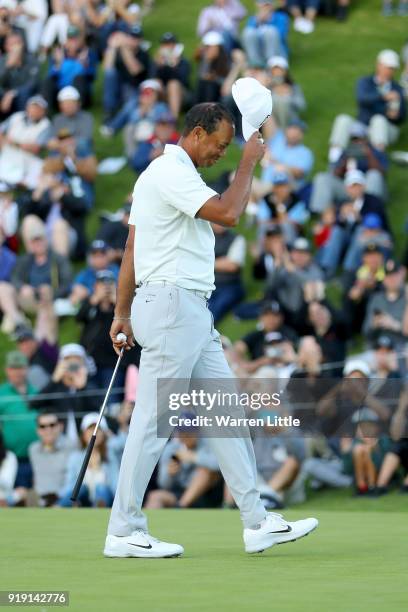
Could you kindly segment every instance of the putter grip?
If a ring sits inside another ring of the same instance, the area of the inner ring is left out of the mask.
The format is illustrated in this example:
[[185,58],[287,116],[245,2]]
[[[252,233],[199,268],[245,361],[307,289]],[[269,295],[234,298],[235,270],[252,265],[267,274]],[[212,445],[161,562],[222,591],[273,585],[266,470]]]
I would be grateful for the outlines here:
[[71,500],[75,502],[78,497],[88,465],[95,443],[96,439],[96,435],[94,433],[88,445],[84,459],[81,468],[71,496]]

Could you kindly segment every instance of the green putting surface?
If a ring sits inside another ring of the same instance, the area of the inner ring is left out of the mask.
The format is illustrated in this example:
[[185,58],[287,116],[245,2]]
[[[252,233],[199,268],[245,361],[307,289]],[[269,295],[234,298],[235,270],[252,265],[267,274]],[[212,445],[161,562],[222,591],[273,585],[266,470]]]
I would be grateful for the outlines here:
[[[318,530],[298,542],[277,546],[258,555],[247,555],[243,550],[241,527],[238,512],[226,510],[177,510],[153,511],[149,513],[151,533],[163,539],[180,543],[185,547],[185,556],[174,559],[105,559],[102,555],[108,512],[104,510],[26,509],[0,510],[1,537],[0,590],[70,590],[70,610],[87,611],[117,611],[144,610],[161,612],[183,610],[254,610],[347,612],[407,610],[406,583],[408,572],[407,552],[408,524],[406,512],[363,511],[343,512],[313,510],[308,503],[306,509],[285,512],[285,518],[292,520],[313,515],[321,521]],[[37,609],[48,610],[53,608],[45,606]]]

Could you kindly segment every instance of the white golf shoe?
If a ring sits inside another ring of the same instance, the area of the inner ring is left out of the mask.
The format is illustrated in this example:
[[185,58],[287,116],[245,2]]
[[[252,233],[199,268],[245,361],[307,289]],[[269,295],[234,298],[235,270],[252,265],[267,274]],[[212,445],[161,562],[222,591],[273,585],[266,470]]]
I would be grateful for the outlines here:
[[293,522],[286,521],[280,514],[268,513],[266,518],[259,524],[258,528],[253,529],[249,528],[244,529],[243,536],[246,553],[254,553],[261,552],[277,544],[282,544],[297,540],[307,535],[315,529],[318,525],[318,520],[314,518],[309,518]]
[[147,533],[141,530],[136,530],[129,536],[120,537],[112,535],[107,535],[104,550],[104,556],[109,557],[127,557],[150,558],[161,558],[176,557],[184,553],[183,547],[177,544],[163,542],[153,537]]

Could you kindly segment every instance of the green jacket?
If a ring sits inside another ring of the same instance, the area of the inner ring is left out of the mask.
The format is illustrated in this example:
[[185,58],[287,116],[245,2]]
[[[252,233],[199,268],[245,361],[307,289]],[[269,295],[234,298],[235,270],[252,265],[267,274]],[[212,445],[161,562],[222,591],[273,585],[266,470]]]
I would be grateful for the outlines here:
[[[33,441],[37,440],[36,427],[36,423],[37,411],[30,409],[27,403],[22,398],[18,391],[9,383],[5,383],[0,386],[0,426],[2,430],[6,448],[16,454],[18,458],[24,459],[28,457],[28,447]],[[28,383],[27,390],[27,395],[31,396],[36,394],[37,390]],[[8,417],[18,417],[12,419]]]

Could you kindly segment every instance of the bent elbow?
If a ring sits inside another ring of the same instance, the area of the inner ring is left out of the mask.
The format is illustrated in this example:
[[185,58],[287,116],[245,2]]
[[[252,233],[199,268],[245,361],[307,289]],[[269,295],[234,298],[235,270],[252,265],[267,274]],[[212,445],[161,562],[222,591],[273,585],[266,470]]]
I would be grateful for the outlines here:
[[235,227],[238,225],[239,221],[239,216],[233,215],[228,215],[224,218],[224,222],[223,224],[228,227]]

